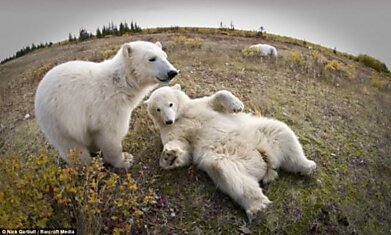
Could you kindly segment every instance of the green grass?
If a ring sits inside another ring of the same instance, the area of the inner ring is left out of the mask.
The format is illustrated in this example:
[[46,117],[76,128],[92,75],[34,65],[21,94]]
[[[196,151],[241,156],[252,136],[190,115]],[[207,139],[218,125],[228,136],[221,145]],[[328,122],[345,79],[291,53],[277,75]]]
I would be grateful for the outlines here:
[[[74,44],[55,45],[51,48],[43,49],[0,66],[0,84],[1,92],[0,113],[1,134],[0,145],[0,159],[14,153],[16,158],[31,159],[43,148],[56,155],[39,132],[33,113],[34,92],[40,77],[48,66],[75,59],[100,61],[112,55],[123,42],[135,40],[161,41],[171,61],[181,72],[176,80],[190,96],[208,95],[220,89],[228,89],[240,98],[246,106],[245,111],[257,113],[284,121],[297,133],[308,158],[317,162],[318,168],[314,176],[304,177],[280,172],[280,177],[274,182],[263,186],[265,193],[274,203],[252,223],[248,223],[242,209],[227,196],[218,190],[205,173],[198,170],[193,166],[183,169],[165,171],[159,168],[158,161],[162,147],[157,130],[148,116],[144,105],[139,106],[132,115],[131,127],[123,143],[124,149],[135,156],[135,164],[130,170],[142,194],[154,189],[158,203],[144,206],[140,231],[158,234],[177,233],[202,234],[235,234],[251,232],[255,234],[306,234],[310,233],[357,234],[389,234],[391,230],[391,203],[391,167],[389,137],[391,130],[391,105],[390,80],[384,75],[366,67],[339,52],[335,55],[331,50],[306,42],[316,49],[316,53],[304,46],[302,41],[270,35],[262,39],[258,38],[255,32],[239,31],[221,31],[213,29],[170,28],[166,29],[150,29],[141,34],[119,37],[106,38]],[[277,60],[243,56],[242,49],[258,42],[265,42],[276,46],[280,55]],[[65,225],[60,218],[52,216],[45,226],[50,227]],[[30,119],[22,120],[26,113],[32,115]],[[330,61],[334,61],[329,67],[334,69],[325,68]],[[114,222],[108,229],[118,226]],[[72,217],[65,220],[72,222]]]

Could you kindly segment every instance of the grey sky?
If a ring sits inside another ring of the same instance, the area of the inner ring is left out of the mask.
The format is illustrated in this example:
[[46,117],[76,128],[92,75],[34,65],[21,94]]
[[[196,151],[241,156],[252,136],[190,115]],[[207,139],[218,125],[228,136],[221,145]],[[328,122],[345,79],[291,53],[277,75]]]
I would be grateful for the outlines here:
[[321,0],[262,0],[224,1],[220,0],[210,1],[189,1],[181,0],[165,1],[151,0],[147,1],[139,0],[128,1],[122,0],[107,1],[103,0],[92,1],[88,0],[81,1],[71,0],[0,0],[0,59],[10,56],[23,47],[35,43],[51,41],[55,42],[67,39],[69,32],[76,34],[81,27],[93,32],[99,27],[112,21],[116,23],[123,21],[135,21],[142,27],[175,26],[195,26],[218,27],[221,20],[226,26],[232,21],[236,28],[254,30],[262,26],[269,32],[314,42],[342,51],[354,54],[365,53],[373,56],[385,62],[391,68],[391,0],[338,0],[331,1]]

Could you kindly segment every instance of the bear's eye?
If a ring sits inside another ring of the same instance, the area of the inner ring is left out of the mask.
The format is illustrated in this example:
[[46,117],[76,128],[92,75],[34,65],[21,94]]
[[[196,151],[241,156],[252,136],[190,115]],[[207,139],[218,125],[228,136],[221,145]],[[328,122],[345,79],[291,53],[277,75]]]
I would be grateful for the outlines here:
[[156,57],[153,57],[148,60],[151,62],[152,62],[156,61]]
[[157,112],[160,112],[160,108],[157,108]]
[[169,107],[172,107],[174,105],[171,103],[170,102]]

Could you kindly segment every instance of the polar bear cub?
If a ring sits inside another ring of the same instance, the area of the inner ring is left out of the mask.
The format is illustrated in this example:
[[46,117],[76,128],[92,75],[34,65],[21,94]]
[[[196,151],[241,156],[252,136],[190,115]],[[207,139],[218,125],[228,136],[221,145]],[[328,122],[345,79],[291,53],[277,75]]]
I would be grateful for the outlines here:
[[164,146],[160,159],[160,166],[165,169],[171,169],[188,165],[193,163],[206,172],[220,189],[227,194],[246,210],[247,216],[251,220],[257,212],[264,210],[271,201],[264,195],[258,181],[262,180],[266,182],[274,180],[278,176],[276,169],[281,168],[287,171],[307,175],[311,174],[316,168],[315,162],[307,159],[304,154],[302,147],[293,131],[285,124],[279,121],[263,117],[257,117],[250,114],[242,113],[243,103],[231,93],[225,90],[219,91],[211,96],[195,99],[189,98],[181,89],[179,85],[171,87],[162,87],[153,92],[147,102],[149,115],[160,129],[162,142]]
[[72,61],[61,64],[50,70],[38,85],[35,98],[35,112],[38,124],[49,141],[58,151],[61,157],[69,163],[68,155],[71,150],[76,150],[82,162],[87,165],[91,160],[90,151],[102,150],[104,161],[118,168],[129,168],[134,157],[130,154],[122,151],[122,140],[127,133],[132,110],[137,106],[148,93],[161,83],[167,83],[179,73],[167,59],[167,55],[162,49],[161,42],[153,43],[142,41],[124,43],[115,56],[111,59],[98,63],[83,61]]

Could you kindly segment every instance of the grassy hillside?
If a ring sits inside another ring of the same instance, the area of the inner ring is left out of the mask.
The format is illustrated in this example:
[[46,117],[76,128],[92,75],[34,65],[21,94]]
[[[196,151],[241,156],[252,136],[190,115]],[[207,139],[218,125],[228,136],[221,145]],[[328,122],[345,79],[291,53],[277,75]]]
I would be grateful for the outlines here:
[[[391,228],[391,100],[390,77],[352,60],[351,56],[297,40],[270,35],[266,38],[259,38],[253,32],[237,31],[200,30],[177,29],[172,31],[155,29],[139,34],[91,40],[80,43],[61,43],[48,48],[38,50],[0,66],[0,227],[76,227],[83,233],[118,233],[126,231],[148,234],[301,234],[305,233],[360,234],[390,234]],[[244,102],[246,112],[258,113],[286,122],[298,135],[308,158],[318,162],[317,172],[309,178],[280,172],[280,179],[263,186],[265,193],[274,203],[251,224],[247,222],[244,211],[227,196],[219,191],[205,174],[194,167],[169,171],[159,169],[158,158],[162,148],[157,131],[142,105],[133,114],[129,133],[124,142],[124,150],[135,155],[135,164],[128,172],[120,171],[101,165],[98,154],[97,161],[91,167],[70,169],[60,162],[56,153],[46,142],[39,130],[33,112],[34,93],[38,83],[45,73],[56,64],[75,59],[101,61],[112,56],[122,43],[135,40],[162,41],[171,62],[182,71],[173,83],[179,83],[190,96],[208,95],[220,89],[229,89]],[[243,49],[254,43],[266,43],[276,46],[279,52],[278,60],[257,57]]]

